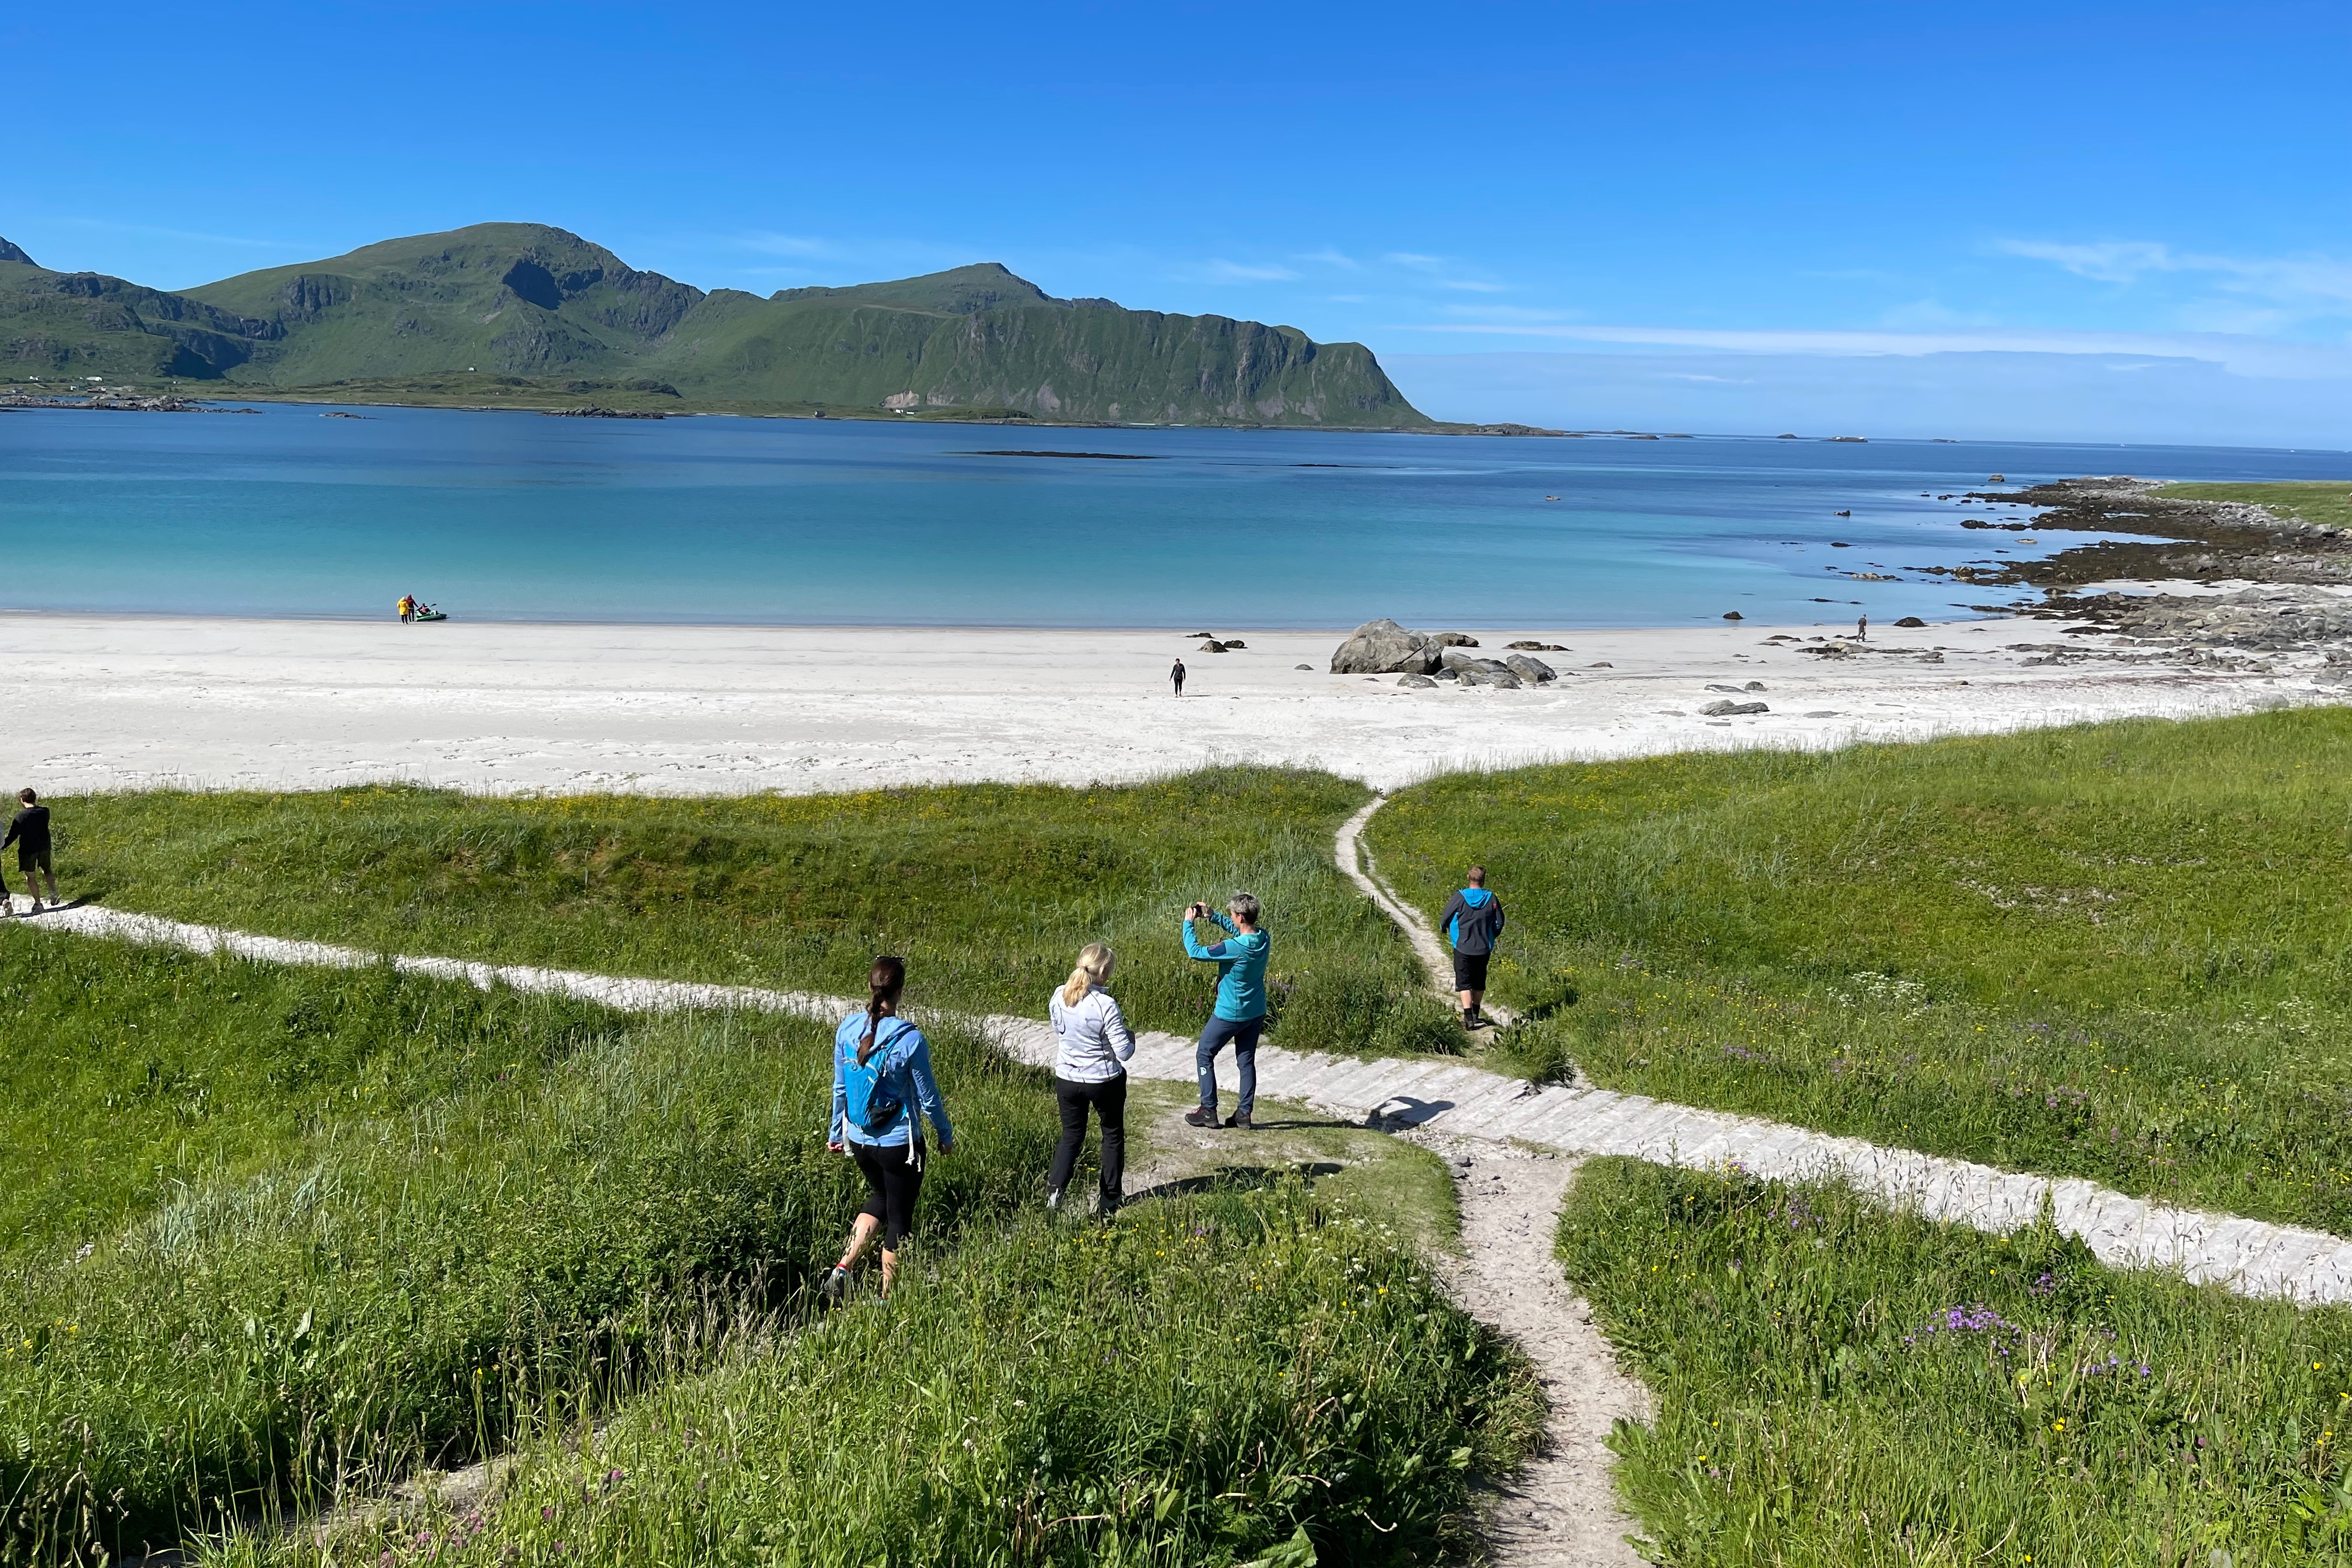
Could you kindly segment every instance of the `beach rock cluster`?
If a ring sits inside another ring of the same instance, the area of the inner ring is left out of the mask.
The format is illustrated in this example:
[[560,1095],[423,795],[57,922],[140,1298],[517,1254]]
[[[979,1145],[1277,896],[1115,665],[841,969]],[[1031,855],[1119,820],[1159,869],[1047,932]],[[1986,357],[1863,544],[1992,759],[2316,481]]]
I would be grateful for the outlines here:
[[2231,647],[2259,653],[2292,652],[2352,645],[2352,598],[2310,587],[2278,585],[2210,596],[2096,595],[2064,601],[2067,612],[2141,642]]
[[1441,649],[1426,635],[1405,628],[1391,619],[1381,618],[1360,625],[1334,652],[1329,666],[1330,673],[1373,675],[1395,673],[1431,675],[1440,667]]
[[1384,618],[1360,625],[1335,651],[1329,667],[1332,674],[1394,674],[1422,678],[1433,685],[1441,680],[1466,686],[1491,686],[1511,689],[1550,682],[1558,678],[1552,667],[1525,652],[1511,652],[1503,659],[1484,658],[1463,651],[1480,646],[1475,638],[1455,632],[1424,634]]

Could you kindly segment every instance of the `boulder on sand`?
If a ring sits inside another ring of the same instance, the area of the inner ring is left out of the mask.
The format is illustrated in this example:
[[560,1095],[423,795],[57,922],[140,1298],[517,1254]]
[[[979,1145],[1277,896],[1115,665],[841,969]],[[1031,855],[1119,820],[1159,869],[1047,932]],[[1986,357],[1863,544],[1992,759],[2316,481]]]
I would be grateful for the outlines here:
[[1895,626],[1905,628],[1923,628],[1927,624],[1923,619],[1916,616],[1906,616],[1893,623]]
[[1385,617],[1360,625],[1335,651],[1330,663],[1330,673],[1379,675],[1391,673],[1433,674],[1440,666],[1440,648],[1423,634],[1410,630]]
[[1546,662],[1523,654],[1513,653],[1506,656],[1501,662],[1526,684],[1536,685],[1552,681],[1557,679],[1557,672]]
[[1396,685],[1406,688],[1434,689],[1438,684],[1436,680],[1429,677],[1417,674],[1409,673],[1400,676]]
[[1478,647],[1480,644],[1477,638],[1457,632],[1443,632],[1433,635],[1430,641],[1442,647]]
[[1719,700],[1702,706],[1698,710],[1700,714],[1708,717],[1722,717],[1758,714],[1769,711],[1769,706],[1762,702],[1736,702],[1727,700]]

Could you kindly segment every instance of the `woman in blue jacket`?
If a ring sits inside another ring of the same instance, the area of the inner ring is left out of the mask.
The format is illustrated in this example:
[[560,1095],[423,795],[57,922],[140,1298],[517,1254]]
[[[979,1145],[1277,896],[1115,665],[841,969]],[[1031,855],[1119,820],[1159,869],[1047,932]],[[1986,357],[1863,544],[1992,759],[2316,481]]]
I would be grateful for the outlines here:
[[[1255,1058],[1268,1011],[1264,982],[1271,938],[1258,927],[1262,910],[1257,899],[1246,892],[1236,892],[1222,916],[1199,901],[1187,907],[1180,932],[1189,957],[1219,965],[1219,981],[1213,1015],[1199,1037],[1195,1055],[1201,1104],[1183,1118],[1194,1127],[1216,1127],[1217,1116],[1216,1058],[1228,1042],[1234,1046],[1239,1082],[1234,1116],[1222,1125],[1244,1130],[1251,1128],[1256,1082]],[[1223,940],[1204,945],[1195,935],[1195,922],[1213,921],[1224,932]]]
[[938,1133],[940,1152],[952,1152],[953,1133],[931,1069],[927,1041],[919,1028],[898,1015],[906,978],[904,960],[887,955],[876,958],[869,972],[869,1005],[844,1019],[836,1031],[827,1149],[853,1156],[869,1189],[842,1256],[822,1286],[824,1295],[836,1302],[845,1300],[857,1262],[878,1231],[881,1236],[882,1293],[887,1299],[894,1280],[900,1244],[911,1229],[927,1154],[919,1121],[926,1116]]

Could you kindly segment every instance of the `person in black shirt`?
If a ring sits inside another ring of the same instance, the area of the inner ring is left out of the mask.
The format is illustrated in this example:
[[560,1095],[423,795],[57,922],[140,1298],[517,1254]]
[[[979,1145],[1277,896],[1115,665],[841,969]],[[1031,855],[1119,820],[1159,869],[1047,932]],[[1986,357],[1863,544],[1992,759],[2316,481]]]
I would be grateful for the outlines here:
[[18,864],[33,897],[32,914],[43,912],[38,878],[46,879],[51,904],[61,903],[51,866],[51,838],[48,808],[38,805],[36,791],[26,787],[18,794],[22,807],[14,815],[5,837],[0,839],[0,850],[14,842],[18,847]]
[[1180,657],[1175,662],[1170,673],[1174,695],[1181,699],[1186,678],[1186,668]]

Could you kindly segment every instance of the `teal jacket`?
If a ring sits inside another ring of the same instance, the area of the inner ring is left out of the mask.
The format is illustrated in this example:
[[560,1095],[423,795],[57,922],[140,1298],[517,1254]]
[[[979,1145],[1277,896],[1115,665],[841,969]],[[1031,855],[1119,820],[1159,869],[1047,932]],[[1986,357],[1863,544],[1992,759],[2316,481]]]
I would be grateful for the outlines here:
[[1267,1009],[1264,980],[1271,938],[1262,930],[1244,935],[1227,916],[1213,911],[1210,917],[1229,934],[1227,940],[1204,947],[1193,936],[1192,921],[1183,921],[1180,928],[1186,951],[1192,959],[1217,963],[1221,969],[1213,1016],[1229,1021],[1244,1022],[1264,1016]]

